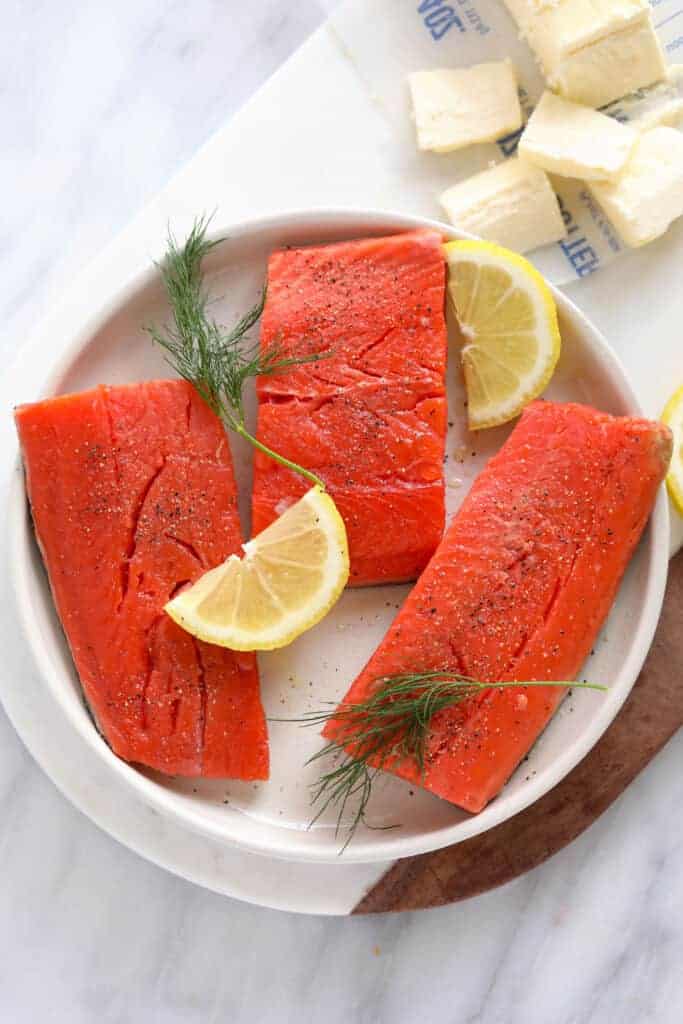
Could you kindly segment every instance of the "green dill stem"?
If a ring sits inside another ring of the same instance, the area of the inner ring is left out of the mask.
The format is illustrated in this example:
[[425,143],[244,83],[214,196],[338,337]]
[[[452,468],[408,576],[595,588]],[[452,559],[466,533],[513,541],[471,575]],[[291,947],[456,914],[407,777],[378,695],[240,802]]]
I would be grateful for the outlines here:
[[242,422],[235,421],[234,430],[253,445],[256,448],[280,464],[294,471],[325,492],[326,487],[323,481],[315,474],[270,448],[261,442],[248,431]]
[[217,323],[208,313],[209,299],[204,287],[202,264],[205,257],[224,239],[208,240],[206,236],[211,218],[202,217],[196,220],[184,244],[179,246],[169,231],[167,254],[158,265],[172,310],[173,322],[162,330],[150,324],[144,329],[165,352],[167,361],[184,379],[191,383],[204,401],[229,429],[237,433],[267,456],[324,490],[325,486],[318,476],[260,442],[246,429],[243,402],[243,386],[249,378],[274,375],[291,367],[325,358],[328,353],[313,353],[301,356],[282,356],[277,343],[264,350],[242,345],[244,337],[260,318],[267,298],[265,286],[258,301],[229,331]]
[[346,807],[353,798],[358,797],[358,804],[347,829],[347,837],[340,854],[346,849],[360,823],[366,823],[365,815],[376,775],[392,763],[413,762],[424,781],[428,740],[432,721],[437,714],[487,690],[534,687],[556,687],[606,691],[606,687],[588,682],[550,681],[545,680],[485,682],[439,670],[378,678],[376,690],[363,702],[330,706],[331,710],[313,711],[298,718],[273,718],[269,720],[294,722],[304,726],[323,725],[331,721],[339,724],[338,735],[308,759],[309,764],[332,755],[341,756],[341,761],[322,774],[312,786],[312,803],[320,805],[311,825],[331,806],[338,809],[336,835],[341,830]]

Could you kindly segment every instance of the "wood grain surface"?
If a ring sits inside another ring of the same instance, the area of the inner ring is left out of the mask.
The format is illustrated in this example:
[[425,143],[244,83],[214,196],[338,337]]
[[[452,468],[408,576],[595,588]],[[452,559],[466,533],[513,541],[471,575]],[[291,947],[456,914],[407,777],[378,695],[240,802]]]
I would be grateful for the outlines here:
[[463,900],[509,882],[545,861],[588,828],[619,796],[683,723],[683,552],[672,561],[662,615],[651,650],[640,675],[621,712],[592,751],[560,784],[526,810],[491,830],[445,849],[397,861],[355,908],[354,914],[424,909]]

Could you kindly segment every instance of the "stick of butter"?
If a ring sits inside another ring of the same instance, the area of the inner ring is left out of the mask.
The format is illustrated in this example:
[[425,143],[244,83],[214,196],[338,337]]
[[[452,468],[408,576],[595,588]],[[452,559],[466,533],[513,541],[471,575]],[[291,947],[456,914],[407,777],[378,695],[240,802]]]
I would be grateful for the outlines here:
[[450,221],[458,228],[521,253],[564,239],[566,231],[556,195],[545,172],[521,159],[512,158],[451,187],[441,197],[441,203]]
[[551,173],[587,180],[615,180],[628,161],[638,137],[637,131],[593,109],[559,97],[550,92],[545,92],[531,116],[519,143],[519,156]]
[[509,61],[481,63],[471,68],[439,69],[415,72],[408,77],[412,98],[419,149],[445,153],[473,144],[493,141],[519,129],[523,123],[514,70]]
[[619,179],[613,183],[588,183],[591,191],[626,245],[637,247],[650,242],[664,233],[675,219],[683,215],[683,134],[672,127],[660,126],[645,132],[638,139],[633,154]]
[[535,53],[551,88],[568,98],[592,107],[599,107],[665,77],[666,70],[663,52],[653,26],[648,0],[503,0]]

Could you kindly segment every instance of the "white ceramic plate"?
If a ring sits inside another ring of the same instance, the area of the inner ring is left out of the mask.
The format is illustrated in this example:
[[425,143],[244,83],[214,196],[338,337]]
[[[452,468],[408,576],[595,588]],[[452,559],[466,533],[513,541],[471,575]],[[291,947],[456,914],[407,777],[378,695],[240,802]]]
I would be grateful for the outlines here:
[[[82,700],[79,684],[55,613],[29,522],[19,474],[10,499],[12,571],[20,616],[43,678],[72,727],[120,780],[164,816],[213,840],[283,859],[338,863],[339,840],[334,833],[334,812],[310,829],[309,785],[318,771],[303,765],[321,742],[315,731],[283,723],[271,723],[271,780],[263,785],[224,781],[171,779],[131,768],[114,756],[94,728]],[[630,567],[586,673],[610,684],[607,696],[575,690],[499,797],[479,816],[470,816],[430,795],[388,777],[378,784],[367,814],[372,825],[401,824],[393,830],[360,829],[344,855],[344,861],[387,861],[458,842],[502,822],[547,792],[588,752],[610,723],[630,691],[651,641],[663,598],[668,556],[668,509],[662,493],[647,532]],[[348,592],[324,622],[284,651],[261,655],[262,692],[268,716],[295,716],[341,696],[385,632],[408,588],[392,586]],[[78,323],[50,373],[42,394],[78,390],[101,382],[116,383],[168,375],[162,359],[141,330],[141,323],[164,318],[166,310],[157,274],[150,271],[83,327]],[[385,233],[431,223],[421,219],[383,213],[318,211],[271,218],[216,231],[229,239],[214,252],[210,265],[212,292],[222,296],[217,315],[227,321],[251,304],[264,278],[267,255],[274,247]],[[640,414],[639,406],[617,359],[601,337],[566,298],[556,292],[563,338],[563,356],[547,397],[587,402],[612,413]],[[450,351],[449,375],[450,428],[446,472],[448,487],[449,513],[457,509],[472,479],[509,433],[509,427],[470,436],[464,428],[456,351]],[[247,525],[251,452],[235,443],[233,447],[244,521]],[[447,237],[456,233],[436,224]],[[465,451],[462,464],[453,456]]]

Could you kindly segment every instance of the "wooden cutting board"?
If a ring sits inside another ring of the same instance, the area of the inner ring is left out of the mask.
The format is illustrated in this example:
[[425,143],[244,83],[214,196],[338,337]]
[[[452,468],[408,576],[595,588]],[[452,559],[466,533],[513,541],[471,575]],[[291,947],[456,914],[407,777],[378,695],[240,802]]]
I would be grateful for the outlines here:
[[680,676],[683,665],[683,551],[672,560],[662,615],[649,656],[623,709],[595,747],[561,783],[526,810],[491,830],[445,849],[397,861],[355,908],[354,914],[423,909],[461,901],[511,881],[545,861],[588,828],[628,786],[683,723],[683,685]]

